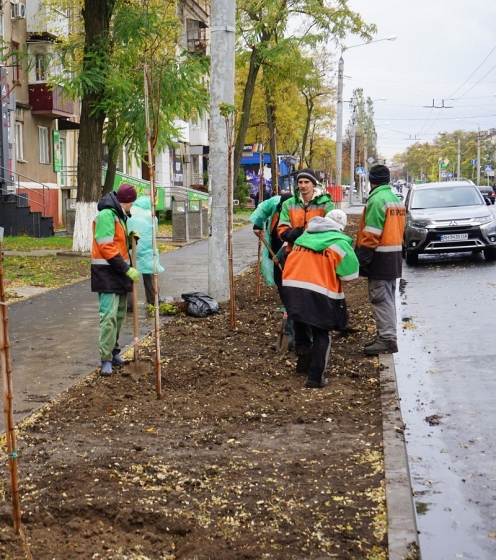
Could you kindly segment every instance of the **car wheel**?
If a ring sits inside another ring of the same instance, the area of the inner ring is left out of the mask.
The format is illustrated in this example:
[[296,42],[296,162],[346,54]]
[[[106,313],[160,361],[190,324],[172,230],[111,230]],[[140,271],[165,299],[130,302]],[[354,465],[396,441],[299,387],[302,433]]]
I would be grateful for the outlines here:
[[416,252],[410,251],[406,251],[405,256],[406,264],[410,266],[413,266],[418,264],[419,254]]
[[484,256],[485,260],[489,261],[493,261],[496,260],[496,248],[490,247],[484,249]]

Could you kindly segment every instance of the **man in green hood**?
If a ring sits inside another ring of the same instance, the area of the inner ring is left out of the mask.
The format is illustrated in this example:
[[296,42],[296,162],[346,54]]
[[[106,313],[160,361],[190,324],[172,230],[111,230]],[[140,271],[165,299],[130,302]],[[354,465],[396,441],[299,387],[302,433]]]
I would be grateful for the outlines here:
[[[352,247],[352,239],[342,233],[347,223],[347,216],[343,211],[335,209],[328,213],[323,217],[318,216],[311,219],[305,232],[295,241],[293,249],[287,258],[283,273],[283,295],[289,318],[293,319],[296,339],[307,348],[311,358],[305,387],[310,388],[323,388],[326,384],[325,372],[331,348],[331,329],[343,330],[347,327],[348,315],[342,283],[358,279],[359,263]],[[308,332],[310,327],[313,343]]]

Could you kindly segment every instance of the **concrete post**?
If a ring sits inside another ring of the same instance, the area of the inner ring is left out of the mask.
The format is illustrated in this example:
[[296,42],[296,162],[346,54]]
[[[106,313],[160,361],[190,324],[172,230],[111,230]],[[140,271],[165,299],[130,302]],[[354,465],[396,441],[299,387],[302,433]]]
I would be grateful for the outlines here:
[[342,136],[343,116],[343,83],[344,61],[342,55],[339,60],[338,69],[338,80],[337,103],[336,137],[336,168],[335,185],[342,185],[342,146],[343,140]]
[[457,179],[458,181],[461,180],[461,145],[460,138],[458,138],[457,149],[458,147],[457,158]]
[[211,234],[208,251],[209,262],[208,271],[208,285],[209,295],[219,302],[229,301],[228,240],[228,190],[233,188],[232,183],[228,186],[228,150],[225,119],[220,113],[219,104],[224,103],[234,106],[235,46],[235,0],[212,0],[211,7],[211,64],[210,89],[211,95],[209,145],[209,175],[211,179]]
[[363,178],[363,188],[362,188],[360,201],[363,203],[365,200],[367,194],[368,196],[368,137],[368,131],[366,128],[364,131],[364,168],[365,174]]
[[478,187],[480,184],[480,177],[481,161],[481,157],[480,136],[480,127],[478,127],[477,146],[477,183]]
[[351,101],[352,111],[352,121],[351,138],[350,161],[350,180],[349,203],[351,207],[353,204],[353,195],[355,172],[355,157],[356,123],[356,116],[355,109],[354,100]]

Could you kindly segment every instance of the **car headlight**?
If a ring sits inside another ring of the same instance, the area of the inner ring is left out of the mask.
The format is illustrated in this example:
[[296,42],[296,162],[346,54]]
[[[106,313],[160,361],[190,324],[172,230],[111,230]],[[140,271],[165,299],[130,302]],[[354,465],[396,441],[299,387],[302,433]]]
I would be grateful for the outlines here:
[[480,224],[485,224],[490,223],[494,221],[494,217],[492,216],[486,215],[488,216],[476,217],[474,220]]
[[423,228],[427,226],[430,222],[431,221],[425,220],[412,220],[411,223],[412,226],[418,228]]

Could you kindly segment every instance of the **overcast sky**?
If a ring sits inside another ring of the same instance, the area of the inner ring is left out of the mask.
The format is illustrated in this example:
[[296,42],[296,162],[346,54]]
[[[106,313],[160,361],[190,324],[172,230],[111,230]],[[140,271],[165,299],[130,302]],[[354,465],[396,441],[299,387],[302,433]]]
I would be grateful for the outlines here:
[[[375,23],[378,29],[375,39],[383,39],[395,34],[398,38],[394,41],[383,41],[344,50],[344,100],[350,100],[354,88],[362,88],[365,96],[375,100],[387,96],[387,101],[376,101],[374,105],[379,154],[389,158],[417,140],[422,142],[431,141],[442,131],[452,132],[459,129],[474,131],[496,128],[496,0],[348,0],[349,8],[360,13],[367,23]],[[350,117],[349,104],[345,102],[343,122],[345,129]],[[345,42],[346,46],[356,45],[361,42],[350,36]],[[451,109],[424,108],[434,103],[438,107],[443,103]]]

